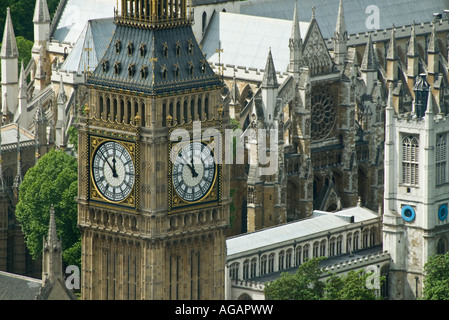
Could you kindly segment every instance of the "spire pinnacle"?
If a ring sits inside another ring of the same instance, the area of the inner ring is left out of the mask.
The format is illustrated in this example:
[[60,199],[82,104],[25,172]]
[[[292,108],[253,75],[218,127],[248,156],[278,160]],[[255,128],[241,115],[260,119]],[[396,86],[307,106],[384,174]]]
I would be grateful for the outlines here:
[[398,56],[396,46],[395,32],[395,27],[393,26],[391,33],[387,57],[387,59],[392,60],[397,60],[398,58]]
[[45,0],[36,0],[33,21],[35,23],[50,23],[50,16],[48,8],[47,1]]
[[348,37],[346,29],[344,13],[343,4],[343,0],[340,0],[336,27],[335,32],[334,34],[336,39],[341,41],[345,41],[349,38]]
[[411,34],[409,44],[409,46],[407,54],[408,57],[418,57],[419,55],[417,43],[416,39],[415,28],[415,24],[413,23],[411,30]]
[[1,50],[0,54],[0,58],[4,59],[7,58],[18,58],[18,50],[14,30],[10,13],[10,9],[8,6],[7,10],[7,14],[5,24],[3,37]]
[[377,69],[377,62],[376,58],[372,41],[371,34],[369,34],[361,66],[361,70],[364,71],[376,71]]
[[429,41],[427,53],[437,53],[439,52],[439,48],[437,39],[436,34],[436,26],[434,22],[433,24],[431,34]]
[[295,0],[295,5],[293,18],[293,22],[291,34],[290,40],[291,38],[294,42],[295,41],[301,40],[300,28],[299,23],[298,13],[298,9],[297,0]]
[[261,87],[266,87],[275,88],[279,86],[277,80],[276,73],[272,56],[271,49],[270,47],[268,56],[264,74],[262,83]]
[[22,98],[27,98],[27,84],[24,69],[23,62],[22,60],[21,66],[19,78],[19,99]]

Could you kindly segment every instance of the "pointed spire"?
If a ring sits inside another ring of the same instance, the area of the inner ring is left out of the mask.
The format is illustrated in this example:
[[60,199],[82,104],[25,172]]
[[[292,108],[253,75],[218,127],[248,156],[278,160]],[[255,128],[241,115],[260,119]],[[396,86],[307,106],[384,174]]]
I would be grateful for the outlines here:
[[299,23],[297,3],[297,0],[295,0],[295,6],[294,10],[292,28],[291,35],[290,40],[291,38],[294,42],[295,41],[301,40],[301,36]]
[[66,97],[64,86],[62,74],[61,75],[60,80],[60,84],[58,93],[57,98],[57,103],[60,104],[65,104],[67,101],[67,95]]
[[429,41],[427,53],[437,53],[439,52],[439,48],[437,39],[436,34],[436,25],[437,24],[433,23],[431,34]]
[[371,36],[371,34],[369,34],[361,66],[361,70],[364,71],[376,71],[377,69],[377,60],[375,54]]
[[18,97],[19,99],[22,98],[26,99],[27,97],[27,85],[24,68],[23,63],[23,61],[22,60],[21,66],[19,78],[19,93]]
[[48,8],[47,1],[45,0],[36,0],[33,21],[35,23],[50,23],[50,16]]
[[239,103],[240,96],[238,86],[236,80],[235,73],[234,71],[233,81],[231,91],[230,93],[231,101],[232,104],[236,104]]
[[407,54],[408,57],[418,57],[419,55],[415,31],[415,23],[413,23],[411,30],[411,34],[410,38],[408,51]]
[[7,58],[18,58],[18,50],[14,30],[10,13],[10,9],[8,6],[7,11],[7,13],[3,37],[1,50],[0,54],[0,58],[4,59]]
[[268,56],[264,74],[262,84],[261,86],[264,87],[277,88],[279,85],[277,80],[276,73],[272,56],[271,49],[270,47]]
[[348,36],[346,28],[344,13],[343,4],[343,0],[340,0],[336,27],[334,35],[336,39],[336,40],[345,41],[348,39]]
[[50,216],[49,223],[48,234],[47,239],[46,239],[49,246],[52,247],[58,243],[59,241],[59,239],[57,233],[56,223],[54,206],[52,203],[50,210]]
[[38,107],[38,108],[36,112],[36,119],[37,123],[43,123],[47,121],[45,113],[42,106],[42,102],[40,101],[39,100]]
[[396,45],[395,33],[395,29],[394,24],[392,28],[391,34],[388,51],[387,55],[387,59],[392,60],[397,60],[398,58],[397,50]]

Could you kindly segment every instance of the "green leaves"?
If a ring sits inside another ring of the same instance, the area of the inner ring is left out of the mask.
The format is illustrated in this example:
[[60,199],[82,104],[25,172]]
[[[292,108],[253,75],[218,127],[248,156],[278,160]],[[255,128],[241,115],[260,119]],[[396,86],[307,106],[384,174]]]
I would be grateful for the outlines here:
[[430,300],[449,300],[449,253],[444,254],[440,254],[436,255],[430,257],[424,266],[424,271],[425,275],[423,293],[423,299]]
[[[77,259],[80,259],[80,250],[77,249],[80,241],[80,235],[77,226],[77,204],[76,200],[77,194],[77,160],[61,151],[52,150],[42,157],[35,166],[28,170],[20,186],[19,193],[19,201],[16,208],[16,216],[22,227],[28,249],[34,258],[38,257],[42,251],[43,237],[47,236],[49,220],[49,211],[52,204],[54,205],[58,235],[62,237],[63,253],[63,259],[66,264],[76,264]],[[79,257],[76,254],[79,250]]]
[[[366,284],[368,279],[373,273],[365,273],[363,269],[358,271],[350,271],[345,275],[325,274],[319,266],[320,262],[326,258],[314,258],[300,265],[295,273],[282,273],[280,277],[266,286],[264,291],[267,299],[276,300],[373,300],[377,299],[374,289],[368,288]],[[379,282],[385,281],[385,277],[381,277]],[[319,280],[327,276],[330,276],[325,280]]]

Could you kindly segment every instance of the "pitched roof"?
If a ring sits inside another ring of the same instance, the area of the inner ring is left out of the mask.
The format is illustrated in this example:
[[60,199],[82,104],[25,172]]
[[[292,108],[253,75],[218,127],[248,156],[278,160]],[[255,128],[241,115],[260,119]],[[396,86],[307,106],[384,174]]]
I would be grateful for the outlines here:
[[101,61],[93,73],[87,80],[88,84],[120,89],[149,94],[158,94],[175,91],[180,91],[209,86],[211,87],[220,85],[220,81],[208,64],[196,41],[191,26],[182,26],[174,28],[155,29],[157,30],[130,27],[118,25],[108,47]]
[[[220,40],[223,51],[220,57],[221,61],[228,65],[239,66],[261,70],[265,69],[267,58],[267,52],[271,46],[272,55],[274,62],[278,71],[286,71],[290,61],[289,48],[289,40],[291,36],[292,24],[292,20],[286,20],[269,18],[222,12],[213,16],[209,25],[207,33],[202,42],[202,49],[210,63],[219,63],[219,57],[216,51]],[[299,22],[300,32],[305,35],[309,26],[309,22]],[[293,12],[294,5],[292,5],[289,10]]]
[[[366,21],[373,13],[371,10],[366,13],[367,9],[372,10],[374,4],[379,10],[380,15],[379,24],[380,29],[390,28],[394,23],[396,26],[409,25],[414,21],[417,23],[426,22],[433,19],[433,13],[438,12],[443,14],[443,9],[447,9],[448,5],[448,0],[424,0],[420,1],[400,0],[391,1],[385,0],[343,0],[346,18],[345,23],[348,34],[363,33],[367,31]],[[307,8],[298,12],[300,21],[310,21],[311,14],[309,9],[316,6],[316,18],[320,26],[324,38],[331,38],[334,34],[338,14],[339,0],[298,0],[299,8]],[[294,4],[296,0],[248,0],[240,3],[240,13],[242,14],[281,19],[292,20]]]
[[10,273],[6,272],[0,271],[0,300],[34,300],[37,296],[41,290],[42,284],[41,280]]
[[51,36],[50,37],[57,41],[73,44],[76,43],[88,20],[95,19],[112,18],[114,14],[114,7],[117,3],[115,1],[107,0],[67,0],[67,1],[59,18],[59,20],[54,22],[56,26]]

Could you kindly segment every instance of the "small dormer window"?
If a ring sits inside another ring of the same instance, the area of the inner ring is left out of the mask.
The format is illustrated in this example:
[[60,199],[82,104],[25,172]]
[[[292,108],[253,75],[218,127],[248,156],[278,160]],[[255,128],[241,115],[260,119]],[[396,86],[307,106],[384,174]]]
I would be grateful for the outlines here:
[[132,55],[133,53],[134,46],[132,42],[129,42],[127,46],[128,51],[128,55]]
[[109,69],[109,60],[103,60],[102,63],[102,69],[104,73],[107,73]]
[[180,75],[180,69],[178,64],[176,64],[175,63],[174,68],[175,79],[179,79]]
[[118,40],[115,42],[115,53],[118,54],[120,53],[121,49],[121,42],[122,41]]
[[128,68],[128,73],[129,77],[133,77],[135,72],[135,64],[130,64]]
[[181,53],[181,45],[179,41],[177,41],[176,44],[176,56],[179,57],[180,57]]
[[192,61],[190,61],[188,66],[189,76],[192,77],[194,76],[194,66]]
[[140,55],[141,57],[145,57],[146,53],[146,46],[145,44],[141,44],[140,49],[139,47]]
[[193,42],[190,38],[188,41],[188,53],[189,55],[193,55]]
[[163,45],[163,54],[164,58],[168,58],[168,44],[165,42]]
[[204,74],[206,73],[206,62],[204,61],[202,61],[201,69],[201,73]]
[[141,76],[142,79],[146,79],[148,74],[148,67],[146,66],[142,66],[140,70]]
[[114,65],[114,71],[115,75],[119,75],[120,74],[121,64],[120,62],[116,62]]
[[166,66],[164,65],[161,70],[161,72],[163,80],[167,80],[167,75],[168,75]]

